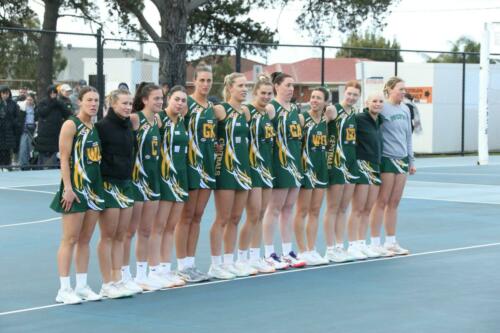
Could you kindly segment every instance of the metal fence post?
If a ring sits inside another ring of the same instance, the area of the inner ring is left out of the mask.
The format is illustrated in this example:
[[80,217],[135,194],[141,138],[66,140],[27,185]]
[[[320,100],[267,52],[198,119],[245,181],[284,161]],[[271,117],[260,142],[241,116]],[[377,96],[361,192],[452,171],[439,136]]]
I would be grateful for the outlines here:
[[394,66],[395,64],[394,71],[394,76],[397,76],[398,74],[398,62],[399,50],[396,49],[394,52]]
[[242,49],[241,45],[241,41],[239,38],[237,41],[236,49],[235,66],[235,72],[241,72],[241,53]]
[[98,90],[100,96],[99,103],[98,115],[98,119],[102,119],[103,115],[104,100],[105,94],[104,80],[103,65],[103,47],[102,34],[102,30],[100,27],[97,31],[96,39],[97,43],[97,50],[96,54],[97,60],[96,64],[97,68],[96,72],[97,76],[96,81],[97,85],[96,89]]
[[466,69],[466,53],[462,53],[462,103],[461,108],[462,106],[461,119],[461,155],[464,156],[465,150],[465,91]]
[[324,86],[325,84],[325,47],[323,46],[321,46],[321,86]]

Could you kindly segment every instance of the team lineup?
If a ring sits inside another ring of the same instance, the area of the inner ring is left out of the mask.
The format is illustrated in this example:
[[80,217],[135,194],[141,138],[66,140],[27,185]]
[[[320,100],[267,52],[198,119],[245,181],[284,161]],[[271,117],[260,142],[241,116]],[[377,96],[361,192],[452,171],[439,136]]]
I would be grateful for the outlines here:
[[[79,95],[80,112],[64,123],[59,140],[62,185],[51,203],[52,209],[62,214],[62,236],[57,258],[60,287],[56,297],[57,302],[71,304],[108,298],[117,298],[214,279],[229,279],[286,269],[408,254],[396,239],[397,212],[408,175],[416,172],[412,147],[412,132],[409,108],[404,104],[405,82],[394,76],[386,82],[383,91],[368,96],[363,110],[356,110],[362,87],[356,80],[347,82],[341,103],[331,104],[328,90],[320,86],[312,90],[307,111],[302,111],[293,103],[294,79],[291,75],[279,72],[258,77],[251,92],[251,101],[248,105],[247,79],[240,72],[227,75],[224,81],[224,102],[214,105],[208,100],[213,80],[212,68],[202,63],[195,68],[193,94],[189,96],[183,86],[174,86],[168,93],[165,108],[162,88],[150,83],[141,83],[133,97],[127,90],[114,90],[107,98],[108,109],[104,118],[93,124],[92,119],[97,114],[100,96],[93,87],[83,87]],[[207,274],[198,269],[195,262],[197,244],[200,236],[200,225],[212,191],[215,199],[215,218],[209,231],[211,264]],[[103,284],[99,293],[94,293],[87,283],[90,243],[96,224],[101,230],[97,251]],[[316,249],[321,207],[326,196],[323,224],[326,249],[323,256]],[[131,242],[135,235],[136,277],[130,270]],[[73,255],[76,272],[76,288],[71,288],[70,271]],[[281,254],[273,247],[277,228],[281,239]],[[238,229],[244,211],[247,218]],[[295,237],[297,252],[291,246]],[[386,237],[381,241],[382,225]]]

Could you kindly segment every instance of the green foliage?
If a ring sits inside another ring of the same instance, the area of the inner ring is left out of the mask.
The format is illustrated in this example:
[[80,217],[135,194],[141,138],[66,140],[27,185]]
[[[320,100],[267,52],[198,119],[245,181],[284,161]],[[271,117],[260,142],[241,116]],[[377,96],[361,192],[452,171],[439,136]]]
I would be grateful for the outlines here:
[[[377,61],[395,61],[395,52],[391,50],[400,50],[400,44],[395,39],[392,41],[387,40],[383,37],[373,32],[365,31],[363,35],[359,34],[356,32],[351,33],[342,44],[343,47],[370,48],[375,48],[386,49],[386,51],[374,50],[343,49],[341,49],[336,53],[336,57],[357,58],[365,58]],[[398,52],[398,61],[403,61],[403,59]]]
[[[451,43],[450,52],[473,52],[480,53],[480,44],[469,37],[463,36]],[[433,58],[429,58],[427,62],[434,63],[463,63],[463,54],[441,53],[437,57]],[[479,54],[466,54],[465,59],[466,63],[479,63],[480,58]]]

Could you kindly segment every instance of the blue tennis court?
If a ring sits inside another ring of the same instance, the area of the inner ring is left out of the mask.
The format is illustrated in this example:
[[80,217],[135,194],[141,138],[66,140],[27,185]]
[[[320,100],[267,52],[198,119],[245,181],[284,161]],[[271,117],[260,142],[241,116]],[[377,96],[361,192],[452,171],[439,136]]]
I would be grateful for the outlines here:
[[[59,244],[60,230],[60,217],[47,207],[59,183],[59,170],[0,173],[0,268],[0,332],[190,332],[425,332],[500,332],[500,179],[500,157],[492,156],[488,166],[475,166],[475,157],[423,158],[417,160],[418,174],[410,178],[400,209],[398,239],[413,254],[403,257],[377,259],[294,270],[227,281],[215,281],[135,296],[131,298],[70,305],[55,304],[54,298],[59,286],[56,264],[56,252]],[[210,262],[208,231],[214,217],[214,206],[212,198],[203,219],[197,262],[201,269],[207,270]],[[99,237],[97,228],[94,236],[88,283],[97,292],[101,284],[95,245]],[[321,230],[317,249],[325,251]]]

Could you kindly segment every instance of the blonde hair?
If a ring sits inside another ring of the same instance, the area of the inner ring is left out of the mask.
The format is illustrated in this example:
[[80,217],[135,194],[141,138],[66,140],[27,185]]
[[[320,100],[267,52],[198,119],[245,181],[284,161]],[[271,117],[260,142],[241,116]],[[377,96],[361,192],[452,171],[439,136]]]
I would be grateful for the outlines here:
[[389,78],[387,82],[385,84],[383,90],[384,96],[387,97],[389,96],[389,90],[392,90],[398,83],[403,82],[405,82],[400,78],[395,76],[390,78]]
[[232,73],[225,76],[224,81],[223,97],[225,102],[228,102],[231,96],[229,90],[232,86],[237,78],[244,77],[245,77],[245,75],[241,73],[235,72]]
[[252,91],[254,95],[256,95],[258,90],[264,85],[268,85],[272,87],[273,85],[271,79],[268,75],[264,74],[260,74],[257,78]]
[[107,105],[111,106],[118,101],[120,95],[127,95],[131,96],[131,95],[130,91],[123,89],[118,89],[110,92],[106,99],[107,103]]
[[208,66],[205,62],[202,62],[198,63],[194,70],[194,72],[193,79],[196,80],[198,75],[200,72],[204,72],[213,73],[212,68],[209,64]]

